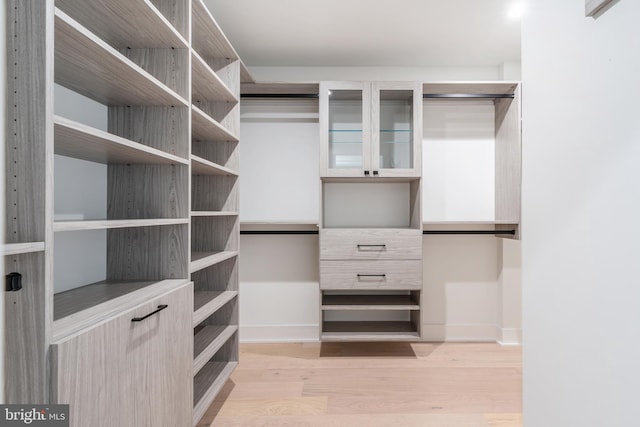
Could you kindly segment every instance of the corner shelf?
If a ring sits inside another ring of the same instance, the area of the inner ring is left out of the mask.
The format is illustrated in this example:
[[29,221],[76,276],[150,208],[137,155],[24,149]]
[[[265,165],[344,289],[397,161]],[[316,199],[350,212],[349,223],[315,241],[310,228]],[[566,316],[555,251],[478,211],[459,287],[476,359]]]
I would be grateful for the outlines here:
[[163,226],[168,225],[189,224],[189,218],[161,218],[159,219],[135,219],[113,220],[97,220],[75,221],[57,221],[53,223],[53,232],[62,232],[105,229],[140,227]]
[[217,395],[231,375],[233,371],[237,366],[239,362],[223,362],[209,361],[198,373],[194,379],[194,400],[193,421],[194,427],[202,417]]
[[228,168],[194,155],[191,155],[192,175],[205,175],[214,176],[221,175],[234,176],[238,176],[238,173]]
[[55,82],[106,105],[139,105],[188,106],[187,101],[143,69],[127,58],[56,7],[55,14]]
[[218,325],[207,325],[194,336],[194,375],[196,375],[228,340],[238,331],[238,325],[232,325],[222,326]]
[[238,255],[238,251],[220,251],[218,252],[192,252],[191,259],[190,267],[189,271],[192,273],[217,264],[221,262],[234,257]]
[[8,243],[2,245],[2,255],[7,256],[24,254],[44,251],[45,247],[44,242],[27,242],[25,243]]
[[237,103],[238,99],[198,53],[194,50],[191,51],[192,59],[192,96],[194,100],[203,101],[211,100],[218,101],[224,101]]
[[188,160],[162,151],[109,133],[59,116],[54,116],[54,153],[63,156],[105,164],[127,164],[131,163],[142,164],[188,164]]
[[219,123],[199,108],[192,104],[192,138],[199,140],[212,140],[237,142],[238,138],[226,129]]
[[199,324],[214,313],[219,309],[238,295],[238,291],[194,291],[194,306],[193,323],[194,327]]

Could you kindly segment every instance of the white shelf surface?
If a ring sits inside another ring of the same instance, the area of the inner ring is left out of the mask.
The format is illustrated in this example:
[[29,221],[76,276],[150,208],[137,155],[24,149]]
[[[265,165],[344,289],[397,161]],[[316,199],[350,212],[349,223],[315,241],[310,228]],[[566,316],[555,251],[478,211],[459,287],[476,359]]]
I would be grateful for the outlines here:
[[228,141],[238,142],[238,138],[219,123],[195,105],[192,105],[192,138],[196,140]]
[[44,242],[27,242],[25,243],[8,243],[2,245],[2,253],[4,256],[24,254],[44,251],[45,247]]
[[103,164],[188,164],[188,160],[162,151],[109,133],[59,116],[54,116],[54,150],[55,154]]
[[199,372],[194,379],[194,399],[193,422],[194,427],[198,423],[231,375],[239,362],[220,362],[210,361]]
[[194,306],[193,323],[194,327],[199,324],[218,310],[228,302],[237,297],[239,291],[194,291]]
[[164,106],[188,106],[187,101],[157,79],[78,23],[56,7],[55,14],[55,81],[61,85],[106,105],[141,105]]
[[56,0],[55,5],[69,15],[82,22],[91,22],[93,32],[104,40],[115,46],[137,48],[185,48],[189,46],[187,42],[150,0],[81,0]]
[[237,103],[238,99],[198,53],[192,49],[192,99],[200,101],[224,101]]
[[139,227],[160,226],[184,224],[189,224],[189,218],[160,218],[158,219],[136,219],[114,220],[95,220],[73,221],[55,221],[53,225],[53,232],[59,232],[79,231],[90,230],[124,228]]
[[192,252],[191,257],[190,269],[190,273],[209,267],[234,257],[238,255],[238,251],[218,251],[216,252]]
[[238,173],[228,168],[194,155],[191,155],[191,169],[192,175],[206,175],[213,176],[220,175],[233,176],[237,176]]
[[238,325],[207,325],[194,335],[194,359],[193,374],[196,375],[228,340],[238,331]]

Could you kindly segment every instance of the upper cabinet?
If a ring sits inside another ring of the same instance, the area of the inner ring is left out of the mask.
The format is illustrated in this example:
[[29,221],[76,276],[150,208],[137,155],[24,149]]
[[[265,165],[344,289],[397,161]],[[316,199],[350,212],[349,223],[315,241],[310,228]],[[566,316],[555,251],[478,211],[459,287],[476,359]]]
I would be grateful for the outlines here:
[[422,89],[420,83],[408,82],[320,82],[321,177],[419,177],[421,172],[421,156],[420,147],[422,132]]

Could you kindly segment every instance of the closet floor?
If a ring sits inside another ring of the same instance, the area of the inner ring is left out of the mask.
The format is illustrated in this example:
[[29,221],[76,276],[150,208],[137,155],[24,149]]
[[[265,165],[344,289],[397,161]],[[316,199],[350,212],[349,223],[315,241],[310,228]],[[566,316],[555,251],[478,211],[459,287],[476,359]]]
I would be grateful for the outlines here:
[[254,427],[350,427],[355,426],[380,427],[522,427],[522,363],[521,348],[488,343],[289,343],[285,344],[240,344],[240,364],[197,427],[226,427],[231,426]]

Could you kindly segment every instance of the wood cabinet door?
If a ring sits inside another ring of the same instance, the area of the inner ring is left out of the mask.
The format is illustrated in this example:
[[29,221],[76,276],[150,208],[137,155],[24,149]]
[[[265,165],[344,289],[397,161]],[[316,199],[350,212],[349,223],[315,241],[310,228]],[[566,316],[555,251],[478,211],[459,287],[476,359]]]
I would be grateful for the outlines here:
[[[192,378],[191,365],[193,352],[191,315],[192,309],[192,284],[186,284],[171,293],[161,296],[124,313],[115,318],[51,346],[51,391],[52,403],[70,403],[70,424],[74,427],[92,426],[97,427],[170,427],[190,424],[192,405]],[[136,318],[142,318],[164,306],[167,307],[143,320],[132,321]]]

